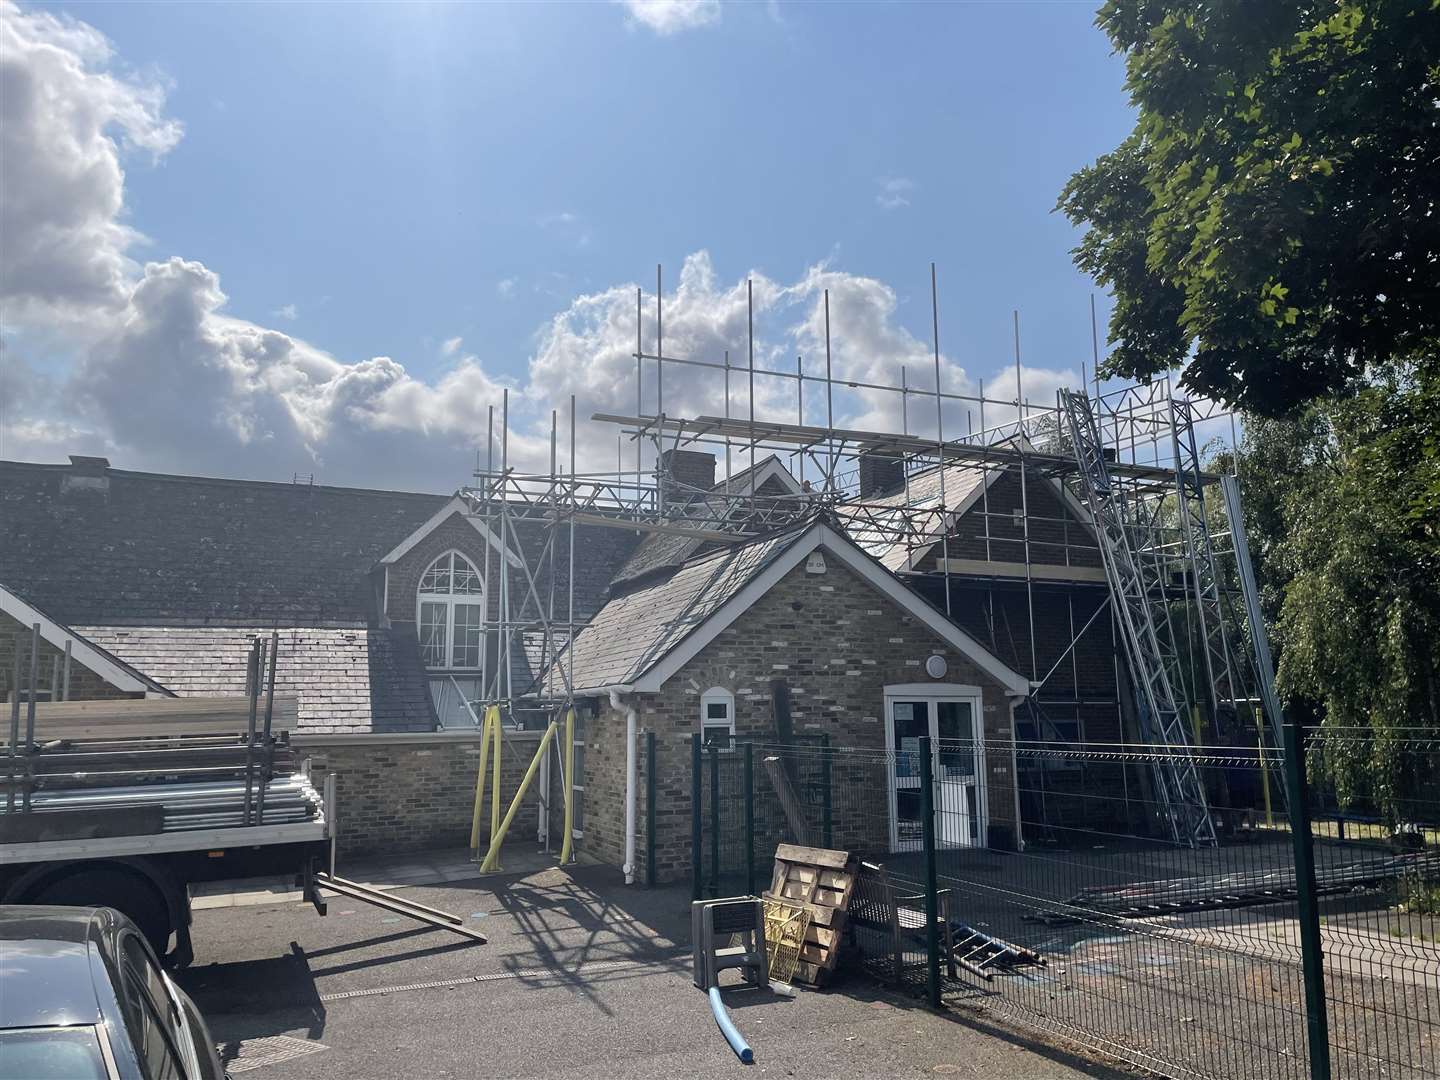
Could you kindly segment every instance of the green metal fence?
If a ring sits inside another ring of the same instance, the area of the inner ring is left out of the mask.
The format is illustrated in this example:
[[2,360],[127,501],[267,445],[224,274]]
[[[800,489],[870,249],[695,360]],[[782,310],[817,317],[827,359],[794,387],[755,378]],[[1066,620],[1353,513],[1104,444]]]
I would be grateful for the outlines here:
[[[851,851],[862,861],[845,951],[852,964],[940,1004],[978,1007],[1168,1076],[1263,1077],[1440,1077],[1440,737],[1418,732],[1325,731],[1302,738],[1292,729],[1289,755],[1247,747],[1164,748],[1117,744],[920,740],[920,748],[892,754],[813,741],[798,744],[738,743],[732,748],[693,748],[695,895],[757,892],[767,887],[776,843],[799,842]],[[1172,843],[1160,779],[1180,756],[1198,771],[1219,843],[1195,848]]]

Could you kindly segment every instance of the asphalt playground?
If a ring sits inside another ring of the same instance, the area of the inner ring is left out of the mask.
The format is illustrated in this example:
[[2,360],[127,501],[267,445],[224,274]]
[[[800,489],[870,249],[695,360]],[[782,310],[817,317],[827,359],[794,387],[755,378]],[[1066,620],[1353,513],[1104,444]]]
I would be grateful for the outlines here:
[[824,991],[800,989],[793,997],[742,989],[727,995],[736,1023],[754,1048],[756,1063],[742,1066],[717,1032],[704,996],[691,984],[687,890],[626,887],[616,871],[598,866],[476,878],[405,889],[404,896],[459,915],[490,937],[484,946],[337,895],[323,919],[308,905],[293,901],[204,908],[194,915],[195,962],[179,979],[205,1012],[233,1077],[260,1080],[388,1080],[454,1077],[919,1077],[1068,1078],[1133,1076],[1032,1038],[982,1013],[959,1009],[937,1013],[854,972]]

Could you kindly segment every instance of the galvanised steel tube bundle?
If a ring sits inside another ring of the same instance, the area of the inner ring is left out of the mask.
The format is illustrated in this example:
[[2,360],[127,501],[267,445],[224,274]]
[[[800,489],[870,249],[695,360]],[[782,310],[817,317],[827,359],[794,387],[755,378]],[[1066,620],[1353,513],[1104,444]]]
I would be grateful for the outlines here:
[[[31,811],[38,813],[81,810],[96,811],[158,805],[164,808],[163,832],[240,826],[245,824],[246,784],[241,780],[208,783],[125,786],[36,792],[32,799]],[[298,774],[273,780],[267,784],[263,821],[252,815],[252,824],[279,824],[309,821],[321,816],[322,800],[307,778]]]

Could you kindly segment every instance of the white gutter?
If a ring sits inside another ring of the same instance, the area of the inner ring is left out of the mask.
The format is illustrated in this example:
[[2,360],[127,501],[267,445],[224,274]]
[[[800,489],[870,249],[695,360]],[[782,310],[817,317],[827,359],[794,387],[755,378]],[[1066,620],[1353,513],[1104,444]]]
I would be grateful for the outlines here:
[[610,688],[608,692],[612,709],[625,714],[626,722],[625,745],[626,774],[625,789],[625,851],[623,869],[626,884],[633,884],[635,879],[636,811],[635,792],[637,781],[637,754],[636,749],[637,711],[634,705],[622,703],[619,689]]

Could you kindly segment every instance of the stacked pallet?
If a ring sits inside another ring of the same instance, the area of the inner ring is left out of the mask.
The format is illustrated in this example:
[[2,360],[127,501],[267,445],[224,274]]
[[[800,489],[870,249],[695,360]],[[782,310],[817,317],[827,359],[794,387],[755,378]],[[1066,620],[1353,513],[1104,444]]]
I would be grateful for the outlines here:
[[796,980],[819,986],[834,971],[843,937],[844,925],[856,880],[856,864],[849,852],[780,843],[777,849],[771,885],[763,898],[804,909],[810,917],[795,972]]

